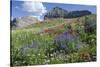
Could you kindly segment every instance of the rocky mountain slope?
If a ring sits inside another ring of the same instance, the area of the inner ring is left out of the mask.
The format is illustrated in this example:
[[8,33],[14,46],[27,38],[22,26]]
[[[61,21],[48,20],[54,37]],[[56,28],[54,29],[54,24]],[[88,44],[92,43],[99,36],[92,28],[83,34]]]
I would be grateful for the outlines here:
[[38,22],[38,19],[34,17],[30,16],[23,16],[25,17],[20,17],[14,18],[11,22],[11,26],[13,26],[17,28],[23,28],[27,26],[35,23]]

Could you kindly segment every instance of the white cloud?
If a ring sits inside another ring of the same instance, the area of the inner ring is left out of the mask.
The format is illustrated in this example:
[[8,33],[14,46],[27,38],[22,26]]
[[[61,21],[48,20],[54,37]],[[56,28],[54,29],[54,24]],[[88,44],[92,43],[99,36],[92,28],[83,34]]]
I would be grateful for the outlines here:
[[26,10],[27,12],[32,13],[38,16],[40,16],[47,12],[46,9],[41,2],[28,1],[24,1],[24,4],[23,2],[22,6],[25,12]]

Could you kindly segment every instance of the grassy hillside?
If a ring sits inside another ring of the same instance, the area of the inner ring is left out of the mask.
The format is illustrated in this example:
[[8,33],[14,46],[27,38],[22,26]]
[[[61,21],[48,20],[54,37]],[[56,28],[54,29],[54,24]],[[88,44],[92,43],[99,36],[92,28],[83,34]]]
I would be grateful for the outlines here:
[[[86,16],[77,18],[69,19],[54,19],[46,20],[40,23],[36,23],[27,27],[26,27],[22,29],[12,30],[11,33],[11,52],[12,59],[11,61],[13,66],[20,65],[29,65],[46,64],[53,64],[64,63],[81,62],[96,61],[96,15],[88,15]],[[68,39],[64,38],[67,32],[74,38]],[[69,25],[71,25],[72,29],[72,31],[71,32],[67,31],[69,30]],[[74,35],[76,36],[77,40],[72,40],[75,38]],[[88,33],[87,31],[88,29]]]

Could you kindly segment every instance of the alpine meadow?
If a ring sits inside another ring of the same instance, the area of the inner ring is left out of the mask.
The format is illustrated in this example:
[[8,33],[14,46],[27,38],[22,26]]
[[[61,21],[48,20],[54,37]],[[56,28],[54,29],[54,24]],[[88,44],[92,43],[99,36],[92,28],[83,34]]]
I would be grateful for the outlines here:
[[96,52],[96,46],[97,48],[96,41],[96,6],[92,5],[81,5],[67,4],[49,3],[43,2],[25,1],[11,1],[11,19],[10,23],[11,31],[11,40],[10,38],[11,44],[11,51],[10,49],[11,55],[11,66],[20,66],[37,65],[56,64],[76,63],[87,62],[92,62],[96,61],[97,57]]

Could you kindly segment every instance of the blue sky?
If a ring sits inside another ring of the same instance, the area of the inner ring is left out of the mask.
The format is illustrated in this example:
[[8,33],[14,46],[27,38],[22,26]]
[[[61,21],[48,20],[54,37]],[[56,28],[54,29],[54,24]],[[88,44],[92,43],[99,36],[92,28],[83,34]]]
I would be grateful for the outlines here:
[[47,2],[40,3],[34,4],[36,3],[28,2],[28,3],[25,1],[12,1],[12,7],[11,14],[13,18],[17,17],[28,16],[34,16],[39,18],[37,19],[42,19],[45,13],[51,10],[53,10],[51,9],[57,6],[62,8],[68,11],[82,10],[88,10],[95,14],[96,12],[96,6],[92,5],[80,5],[70,4],[66,4],[52,3],[45,3]]

